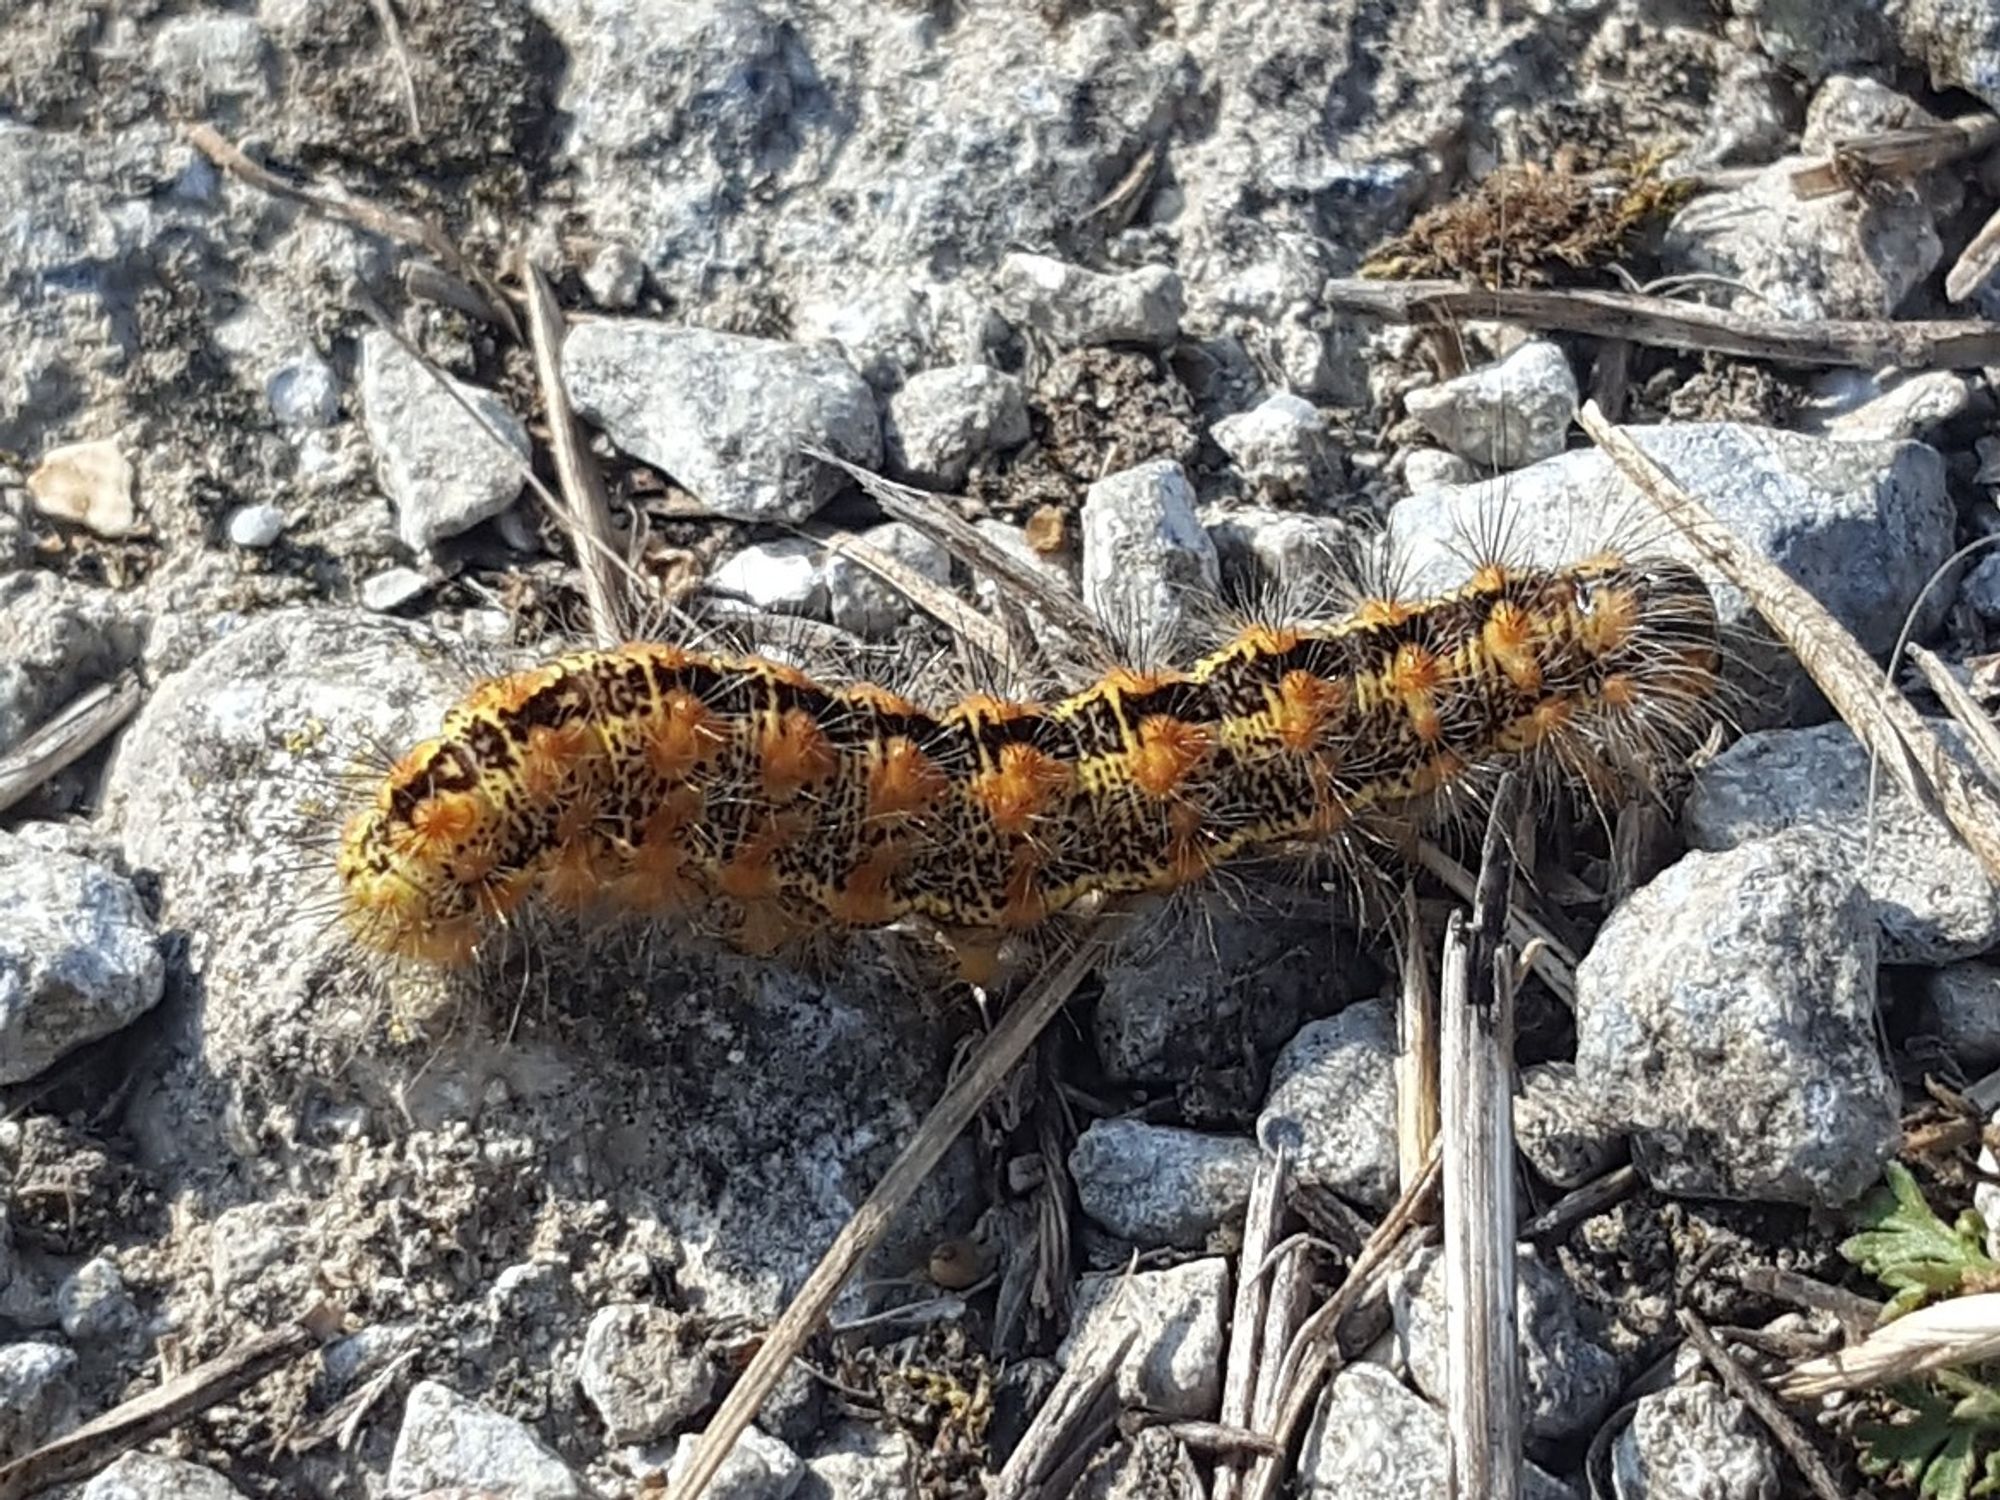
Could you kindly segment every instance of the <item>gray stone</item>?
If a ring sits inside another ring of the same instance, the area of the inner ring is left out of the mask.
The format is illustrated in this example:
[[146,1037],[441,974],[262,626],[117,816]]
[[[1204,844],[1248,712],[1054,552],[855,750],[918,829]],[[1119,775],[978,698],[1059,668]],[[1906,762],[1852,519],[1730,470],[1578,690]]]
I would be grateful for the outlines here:
[[980,363],[927,370],[912,376],[889,400],[884,436],[889,461],[909,482],[931,490],[952,491],[962,485],[974,461],[987,453],[1011,449],[1027,441],[1032,432],[1021,386],[1018,378]]
[[1610,1170],[1624,1154],[1624,1139],[1602,1119],[1596,1089],[1578,1077],[1573,1063],[1544,1063],[1524,1068],[1514,1104],[1514,1125],[1518,1147],[1540,1176],[1551,1185],[1565,1189],[1576,1188]]
[[1724,854],[1690,853],[1615,910],[1577,970],[1577,1075],[1602,1092],[1606,1114],[1632,1133],[1635,1162],[1653,1186],[1672,1194],[1837,1206],[1873,1185],[1898,1139],[1898,1091],[1879,1053],[1876,1032],[1877,929],[1866,896],[1850,877],[1852,865],[1808,832],[1753,839]]
[[227,535],[233,545],[253,550],[267,548],[275,543],[282,534],[285,526],[285,514],[279,506],[264,501],[239,508],[232,513],[227,524]]
[[1042,255],[1011,253],[1001,261],[997,276],[997,299],[1002,311],[1064,347],[1134,344],[1161,349],[1177,339],[1184,304],[1181,278],[1165,266],[1147,265],[1128,272],[1107,275]]
[[592,1318],[580,1357],[578,1378],[585,1395],[604,1423],[607,1440],[614,1444],[649,1443],[677,1432],[712,1399],[719,1372],[698,1330],[684,1315],[646,1303],[623,1303],[601,1308]]
[[[1300,1500],[1347,1500],[1362,1494],[1373,1500],[1448,1500],[1446,1424],[1442,1413],[1376,1363],[1356,1363],[1342,1370],[1328,1386],[1306,1437],[1299,1461]],[[1573,1491],[1531,1463],[1526,1464],[1522,1488],[1524,1500],[1573,1500]]]
[[270,53],[261,29],[250,16],[216,13],[195,13],[168,18],[153,35],[152,72],[183,106],[199,114],[209,114],[221,106],[262,99],[271,92]]
[[1268,1099],[1257,1123],[1258,1140],[1268,1152],[1283,1145],[1291,1149],[1296,1179],[1331,1189],[1363,1206],[1381,1208],[1393,1200],[1398,1190],[1394,1067],[1396,1051],[1395,1021],[1389,1002],[1377,999],[1354,1003],[1332,1018],[1309,1023],[1287,1044],[1274,1066]]
[[1269,396],[1252,410],[1229,415],[1214,423],[1210,434],[1253,488],[1272,499],[1292,499],[1326,491],[1337,476],[1337,461],[1329,445],[1325,422],[1317,408],[1301,397],[1282,392]]
[[[791,1447],[751,1426],[738,1438],[703,1494],[717,1500],[787,1500],[798,1490],[807,1470]],[[686,1433],[678,1441],[667,1478],[675,1481],[686,1469],[701,1435]]]
[[607,319],[578,325],[567,335],[562,352],[563,381],[580,415],[601,427],[621,449],[659,468],[717,515],[744,521],[805,521],[847,483],[844,474],[797,451],[804,444],[816,445],[864,467],[877,467],[882,455],[880,418],[870,386],[836,354],[783,342],[633,320]]
[[1118,636],[1148,655],[1144,647],[1164,648],[1172,643],[1191,607],[1190,595],[1213,594],[1220,579],[1215,545],[1195,516],[1193,490],[1181,466],[1172,460],[1156,460],[1102,478],[1089,487],[1081,513],[1084,604]]
[[165,1456],[135,1451],[123,1454],[116,1462],[99,1473],[84,1487],[81,1500],[239,1500],[241,1492],[220,1475],[197,1464]]
[[157,1004],[164,990],[165,970],[153,922],[130,882],[97,864],[51,848],[38,847],[13,834],[0,831],[0,1085],[29,1080],[76,1047],[114,1033]]
[[[1617,1357],[1580,1327],[1576,1295],[1560,1274],[1543,1263],[1533,1246],[1516,1246],[1516,1325],[1521,1358],[1523,1415],[1528,1442],[1555,1445],[1593,1433],[1620,1391],[1622,1380]],[[1446,1398],[1445,1266],[1439,1250],[1420,1249],[1390,1293],[1399,1350],[1418,1389],[1437,1402]]]
[[[1844,723],[1834,722],[1800,730],[1774,730],[1747,735],[1699,772],[1683,806],[1683,825],[1691,846],[1714,852],[1781,830],[1804,829],[1823,843],[1825,865],[1852,873],[1869,899],[1881,928],[1881,958],[1886,963],[1938,965],[1978,954],[2000,942],[2000,898],[1980,863],[1943,821],[1911,800],[1886,770],[1877,769],[1871,803],[1869,754]],[[1942,718],[1926,721],[1947,750],[1969,769],[1973,766],[1962,729]]]
[[1408,452],[1404,461],[1404,480],[1410,492],[1476,482],[1480,471],[1474,463],[1458,454],[1442,448],[1415,448]]
[[523,484],[521,461],[531,452],[525,427],[495,394],[449,377],[451,390],[389,334],[375,329],[362,337],[359,377],[363,422],[376,456],[377,474],[398,515],[398,533],[405,546],[418,554],[499,514],[519,495]]
[[2000,622],[2000,552],[1990,552],[1966,573],[1960,585],[1960,598],[1988,623]]
[[1640,1397],[1627,1427],[1612,1448],[1612,1479],[1617,1500],[1776,1500],[1782,1492],[1777,1454],[1766,1434],[1742,1402],[1714,1385],[1677,1385]]
[[1079,1136],[1068,1162],[1083,1211],[1114,1234],[1144,1246],[1167,1245],[1198,1250],[1216,1228],[1245,1208],[1258,1160],[1258,1149],[1252,1141],[1130,1120],[1107,1119],[1094,1122]]
[[74,1428],[80,1419],[76,1383],[77,1357],[67,1348],[54,1342],[26,1341],[0,1345],[0,1463],[5,1463]]
[[81,693],[137,664],[151,626],[148,617],[134,601],[115,591],[90,587],[32,568],[0,576],[0,749],[11,747]]
[[917,1458],[910,1440],[900,1432],[884,1431],[878,1424],[848,1423],[835,1430],[826,1446],[807,1463],[808,1475],[795,1492],[796,1500],[905,1500],[917,1490]]
[[1818,401],[1810,424],[1800,423],[1804,428],[1834,439],[1854,441],[1889,441],[1925,437],[1967,409],[1971,399],[1971,384],[1965,376],[1949,370],[1902,371],[1871,374],[1850,370],[1830,372],[1815,384]]
[[1203,516],[1217,551],[1220,570],[1225,578],[1247,577],[1262,594],[1253,596],[1273,600],[1270,612],[1285,617],[1308,617],[1324,612],[1344,614],[1352,590],[1357,529],[1334,518],[1298,512],[1257,509],[1233,509]]
[[602,245],[581,273],[586,289],[600,306],[615,310],[626,310],[636,305],[644,284],[645,264],[630,246],[615,240]]
[[513,1500],[584,1500],[589,1492],[558,1456],[524,1424],[464,1398],[438,1382],[423,1379],[410,1390],[391,1460],[387,1484],[390,1495],[413,1497],[430,1490],[454,1486],[501,1489]]
[[711,573],[706,584],[711,592],[733,598],[758,609],[824,618],[827,608],[823,549],[807,538],[787,537],[772,541],[751,544],[734,553]]
[[[911,612],[912,604],[901,591],[857,560],[832,552],[824,558],[823,573],[827,597],[827,613],[833,624],[865,638],[887,639]],[[934,584],[949,585],[951,572],[951,553],[907,522],[891,521],[860,532],[855,539],[882,553]]]
[[393,612],[422,595],[432,586],[433,578],[423,570],[397,564],[364,578],[358,592],[361,605],[371,611],[384,614]]
[[1057,1360],[1066,1365],[1080,1347],[1117,1343],[1129,1328],[1138,1334],[1117,1370],[1120,1399],[1127,1407],[1140,1406],[1178,1418],[1205,1420],[1216,1417],[1221,1392],[1224,1312],[1231,1296],[1229,1264],[1223,1257],[1210,1257],[1155,1271],[1084,1275],[1078,1288],[1071,1333],[1058,1350]]
[[1792,176],[1816,161],[1799,154],[1773,162],[1745,184],[1698,195],[1672,219],[1662,245],[1662,267],[1670,274],[1704,274],[1729,278],[1746,289],[1737,299],[1765,314],[1806,322],[1830,319],[1879,319],[1892,317],[1910,292],[1935,270],[1944,253],[1929,207],[1912,188],[1899,184],[1878,201],[1843,195],[1802,200],[1792,191]]
[[296,1200],[266,1200],[236,1206],[216,1215],[209,1227],[209,1278],[212,1289],[219,1295],[254,1284],[264,1270],[294,1253],[299,1244],[304,1213]]
[[1963,88],[1993,107],[2000,107],[2000,17],[1978,0],[1912,0],[1893,14],[1903,48],[1928,68],[1932,86],[1940,90]]
[[[1952,553],[1955,516],[1940,455],[1920,443],[1841,442],[1731,422],[1625,427],[1625,434],[1715,512],[1730,530],[1810,592],[1878,658],[1889,653],[1932,573]],[[1471,571],[1465,558],[1504,516],[1507,562],[1561,567],[1608,546],[1627,545],[1689,563],[1708,581],[1726,630],[1755,631],[1762,623],[1742,593],[1698,553],[1628,484],[1600,450],[1575,450],[1497,479],[1411,495],[1391,509],[1387,541],[1408,588],[1418,592],[1454,586]],[[1747,651],[1761,677],[1742,676],[1746,728],[1786,722],[1817,702],[1816,691],[1788,651]],[[1932,590],[1913,622],[1919,637],[1935,628],[1950,600],[1946,591]]]
[[1407,409],[1439,443],[1464,458],[1489,469],[1510,470],[1562,453],[1579,403],[1579,387],[1566,354],[1550,340],[1528,339],[1498,363],[1428,387],[1411,390],[1405,399]]
[[332,368],[315,353],[308,352],[296,356],[275,370],[266,381],[266,399],[272,413],[281,426],[294,429],[315,430],[330,427],[338,420],[340,409],[340,384]]
[[138,1329],[140,1317],[114,1260],[104,1255],[97,1255],[69,1275],[58,1287],[56,1298],[60,1326],[65,1336],[77,1343],[120,1341]]
[[1938,1035],[1970,1076],[2000,1064],[2000,966],[1990,962],[1966,961],[1930,970],[1923,975],[1922,992],[1929,1019]]

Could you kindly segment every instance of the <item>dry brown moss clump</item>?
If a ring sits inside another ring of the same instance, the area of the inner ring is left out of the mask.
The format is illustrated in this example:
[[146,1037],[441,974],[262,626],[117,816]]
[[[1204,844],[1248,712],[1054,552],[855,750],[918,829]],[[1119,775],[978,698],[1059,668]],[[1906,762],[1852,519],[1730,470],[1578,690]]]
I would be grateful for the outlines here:
[[1427,210],[1402,234],[1377,247],[1360,268],[1364,277],[1399,280],[1432,279],[1474,280],[1486,288],[1589,284],[1599,279],[1591,274],[1634,251],[1644,231],[1674,211],[1692,191],[1692,181],[1661,177],[1657,155],[1585,171],[1566,153],[1550,165],[1530,163],[1500,167],[1456,198]]

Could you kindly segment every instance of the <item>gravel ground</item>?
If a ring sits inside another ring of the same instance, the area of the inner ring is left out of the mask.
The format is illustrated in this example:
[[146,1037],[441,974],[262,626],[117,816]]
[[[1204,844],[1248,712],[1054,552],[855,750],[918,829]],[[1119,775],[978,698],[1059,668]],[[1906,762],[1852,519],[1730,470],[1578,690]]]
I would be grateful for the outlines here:
[[[518,943],[468,991],[356,962],[327,906],[328,838],[355,774],[422,736],[474,675],[573,638],[585,609],[570,545],[523,480],[554,477],[533,360],[493,301],[532,262],[571,320],[559,362],[635,566],[674,610],[746,606],[864,656],[927,660],[951,642],[907,597],[815,539],[853,533],[993,615],[993,588],[798,448],[805,442],[963,501],[978,529],[1129,636],[1185,608],[1187,585],[1307,597],[1362,530],[1385,527],[1421,584],[1470,520],[1500,508],[1520,549],[1544,560],[1616,536],[1615,477],[1571,421],[1608,366],[1594,340],[1470,324],[1459,371],[1430,337],[1330,312],[1322,288],[1502,165],[1644,159],[1701,180],[1615,255],[1633,280],[1689,276],[1715,302],[1797,320],[2000,314],[2000,289],[1946,303],[1944,272],[2000,197],[1992,163],[1961,162],[1857,196],[1795,200],[1790,174],[1839,137],[2000,107],[2000,23],[1973,0],[1834,5],[1311,3],[706,0],[264,0],[257,4],[11,0],[0,96],[0,756],[93,687],[133,677],[144,702],[113,737],[0,814],[0,1464],[325,1299],[344,1321],[328,1346],[56,1495],[609,1496],[657,1492],[823,1248],[921,1121],[980,1019],[886,936],[825,965],[780,966],[647,935]],[[1536,889],[1581,959],[1572,996],[1524,990],[1518,1122],[1530,1210],[1630,1163],[1625,1196],[1520,1247],[1529,1494],[1588,1494],[1590,1454],[1622,1500],[1806,1494],[1763,1424],[1677,1350],[1677,1311],[1766,1333],[1797,1314],[1752,1273],[1782,1268],[1879,1293],[1836,1254],[1856,1196],[1877,1182],[1930,1078],[1962,1083],[2000,1060],[2000,905],[1982,871],[1926,809],[1884,792],[1867,842],[1868,756],[1719,579],[1723,622],[1742,639],[1739,724],[1616,852],[1586,808],[1543,809]],[[1263,1153],[1290,1150],[1300,1223],[1349,1250],[1395,1196],[1395,952],[1346,903],[1278,882],[1182,902],[1091,979],[1019,1079],[945,1158],[745,1437],[712,1495],[839,1500],[980,1494],[1075,1351],[1114,1324],[1137,1332],[1116,1387],[1132,1412],[1216,1418],[1246,1199]],[[1999,530],[1990,371],[1819,371],[1635,346],[1624,384],[1629,431],[1886,661],[1906,623],[1977,683],[2000,634],[2000,562],[1939,569],[1964,541]],[[1326,1385],[1296,1456],[1295,1496],[1442,1496],[1442,1270],[1420,1255],[1376,1311],[1381,1340]],[[1076,1492],[1109,1500],[1196,1493],[1213,1457],[1135,1419],[1114,1432]],[[1502,215],[1474,233],[1473,253],[1526,267],[1543,251]],[[1831,1424],[1813,1438],[1855,1486],[1853,1454]],[[242,150],[247,175],[196,146],[195,125]],[[1569,280],[1614,286],[1604,255]]]

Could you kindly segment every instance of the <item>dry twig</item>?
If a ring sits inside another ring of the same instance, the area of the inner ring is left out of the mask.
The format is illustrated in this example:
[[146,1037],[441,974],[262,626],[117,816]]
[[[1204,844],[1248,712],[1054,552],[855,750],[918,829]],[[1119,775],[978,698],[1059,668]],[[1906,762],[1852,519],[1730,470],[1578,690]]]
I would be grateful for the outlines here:
[[1681,1308],[1677,1315],[1683,1331],[1729,1392],[1749,1407],[1786,1451],[1820,1500],[1843,1500],[1843,1492],[1805,1433],[1793,1421],[1769,1390],[1739,1362],[1691,1309]]
[[133,714],[145,695],[137,676],[128,674],[113,682],[101,684],[82,694],[0,756],[0,811],[5,811],[65,767],[81,759],[113,733]]

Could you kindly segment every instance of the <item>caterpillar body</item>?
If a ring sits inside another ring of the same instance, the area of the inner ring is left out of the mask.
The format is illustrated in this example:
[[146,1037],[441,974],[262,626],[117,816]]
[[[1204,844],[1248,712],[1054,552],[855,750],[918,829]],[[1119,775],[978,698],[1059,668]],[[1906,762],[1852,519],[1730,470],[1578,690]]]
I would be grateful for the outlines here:
[[932,710],[868,681],[830,688],[779,662],[642,643],[578,652],[481,683],[446,713],[438,733],[401,757],[343,829],[335,865],[346,924],[364,947],[409,959],[459,965],[529,900],[573,910],[699,913],[742,949],[767,952],[797,936],[925,918],[973,969],[1006,935],[1032,930],[1089,895],[1174,890],[1247,856],[1298,843],[1358,848],[1510,764],[1590,777],[1687,738],[1720,685],[1721,646],[1714,603],[1701,576],[1680,563],[1604,554],[1558,570],[1481,565],[1459,590],[1420,602],[1372,601],[1331,625],[1253,625],[1180,671],[1113,670],[1079,693],[1048,703],[975,695]]

